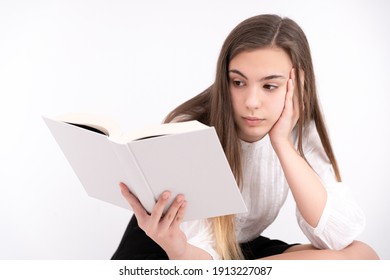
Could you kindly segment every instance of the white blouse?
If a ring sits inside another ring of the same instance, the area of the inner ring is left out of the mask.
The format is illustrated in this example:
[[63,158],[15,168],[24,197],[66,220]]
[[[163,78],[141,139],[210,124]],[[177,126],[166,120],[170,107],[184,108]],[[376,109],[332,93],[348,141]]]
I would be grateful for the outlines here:
[[[259,236],[276,218],[287,197],[289,188],[278,158],[267,134],[263,139],[254,143],[247,143],[241,140],[243,172],[242,194],[249,212],[236,215],[236,235],[240,243],[252,240]],[[348,187],[344,184],[336,181],[332,167],[324,151],[313,121],[303,132],[303,148],[306,159],[321,179],[327,191],[327,201],[319,222],[316,228],[311,227],[303,218],[297,209],[296,214],[298,223],[302,231],[314,246],[321,249],[342,249],[349,245],[362,231],[365,225],[365,216],[353,199]],[[189,243],[206,251],[215,259],[221,259],[215,248],[215,241],[210,220],[202,220],[190,221],[182,223],[181,227],[187,237]],[[295,146],[297,143],[296,130],[293,135]]]

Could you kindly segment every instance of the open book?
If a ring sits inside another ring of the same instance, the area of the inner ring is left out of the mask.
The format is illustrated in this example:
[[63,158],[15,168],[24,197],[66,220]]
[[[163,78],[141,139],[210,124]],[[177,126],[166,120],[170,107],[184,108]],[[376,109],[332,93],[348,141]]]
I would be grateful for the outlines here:
[[198,219],[247,212],[246,207],[214,128],[195,121],[161,124],[128,134],[122,133],[118,124],[107,117],[87,114],[70,114],[55,118],[43,117],[43,118],[89,196],[132,210],[130,206],[121,194],[118,184],[123,181],[136,196],[147,211],[151,212],[160,194],[166,190],[171,191],[171,202],[179,194],[183,194],[187,202],[186,212],[184,220]]

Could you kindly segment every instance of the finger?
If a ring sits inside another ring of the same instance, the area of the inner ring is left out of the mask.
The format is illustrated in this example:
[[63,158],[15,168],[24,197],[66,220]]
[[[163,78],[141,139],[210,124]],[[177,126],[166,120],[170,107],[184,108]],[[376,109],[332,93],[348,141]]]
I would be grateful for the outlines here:
[[[299,81],[297,81],[297,79],[295,73],[295,69],[292,69],[291,78],[293,82],[294,89],[293,102],[292,100],[293,108],[293,120],[295,125],[299,117],[301,109],[301,104],[299,103],[303,103],[303,101],[298,99],[300,95],[298,92],[300,86],[301,91],[302,89],[303,91],[304,81],[304,74],[303,70],[299,68],[298,70],[299,72]],[[299,82],[299,87],[295,86],[297,84],[297,82]]]
[[285,110],[292,113],[294,108],[293,100],[294,94],[294,83],[292,78],[290,78],[287,82],[287,91],[285,101]]
[[170,192],[166,191],[164,191],[160,196],[157,201],[155,205],[151,214],[151,218],[153,223],[156,225],[159,223],[163,215],[164,210],[169,200],[170,196]]
[[185,203],[184,196],[182,195],[178,195],[173,202],[169,208],[167,212],[161,222],[161,224],[164,228],[168,228],[174,220],[176,217],[180,208],[181,208],[182,204]]
[[[304,69],[299,68],[299,72],[300,86],[302,92],[301,93],[301,98],[300,103],[303,103],[301,104],[302,112],[306,111],[305,110],[304,97],[305,92],[304,88],[305,82],[305,74],[303,70]],[[298,106],[300,105],[297,102]],[[300,108],[299,110],[301,110]]]
[[119,185],[121,192],[124,197],[130,205],[133,210],[133,211],[139,221],[140,220],[142,219],[149,214],[147,212],[144,208],[139,201],[129,190],[129,189],[125,184],[121,182]]
[[295,86],[296,82],[295,69],[293,68],[290,73],[290,78],[288,82],[288,97],[285,98],[288,98],[288,105],[291,109],[291,113],[293,118],[294,126],[299,117],[299,110],[300,112],[299,103],[298,92],[296,92],[297,88]]
[[175,218],[172,222],[171,224],[171,228],[178,229],[184,218],[186,210],[187,203],[188,202],[184,201],[183,202],[180,206],[176,214]]
[[294,94],[296,89],[295,84],[296,83],[295,78],[296,80],[295,74],[295,70],[293,67],[290,72],[290,76],[288,82],[288,90],[290,94],[291,98]]
[[303,70],[304,69],[299,68],[300,84],[300,85],[302,89],[304,88],[305,74]]

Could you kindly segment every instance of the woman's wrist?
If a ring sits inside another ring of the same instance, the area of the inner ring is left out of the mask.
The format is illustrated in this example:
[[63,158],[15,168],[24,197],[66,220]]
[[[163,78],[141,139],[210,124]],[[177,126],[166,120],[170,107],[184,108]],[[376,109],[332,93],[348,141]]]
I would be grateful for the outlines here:
[[271,139],[271,143],[274,150],[278,156],[279,157],[286,152],[291,152],[291,150],[295,151],[296,153],[296,150],[293,144],[290,139],[285,139],[275,140]]
[[188,259],[189,251],[188,253],[189,244],[186,242],[183,249],[182,247],[180,251],[175,250],[171,252],[169,251],[171,250],[166,250],[166,252],[170,260],[183,260]]

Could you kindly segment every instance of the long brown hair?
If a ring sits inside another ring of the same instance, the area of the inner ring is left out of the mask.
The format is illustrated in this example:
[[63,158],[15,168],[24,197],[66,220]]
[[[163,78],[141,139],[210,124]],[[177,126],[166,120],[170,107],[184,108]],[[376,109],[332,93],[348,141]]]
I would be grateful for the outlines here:
[[[169,122],[175,119],[186,120],[197,120],[208,125],[215,127],[229,163],[239,185],[242,178],[240,145],[233,116],[233,110],[229,88],[228,67],[231,60],[239,53],[268,47],[277,47],[283,49],[289,56],[294,67],[296,80],[300,82],[303,77],[303,83],[296,83],[299,103],[300,115],[297,125],[298,137],[298,150],[303,157],[305,157],[302,145],[303,128],[313,120],[315,124],[324,149],[333,167],[336,179],[341,181],[338,165],[332,149],[317,96],[315,77],[309,44],[303,30],[291,19],[268,14],[255,16],[245,20],[233,29],[224,42],[218,59],[215,80],[213,84],[203,92],[179,106],[167,115],[165,121]],[[217,243],[217,248],[223,259],[233,259],[242,257],[234,232],[234,216],[224,216],[213,219],[214,227]]]

